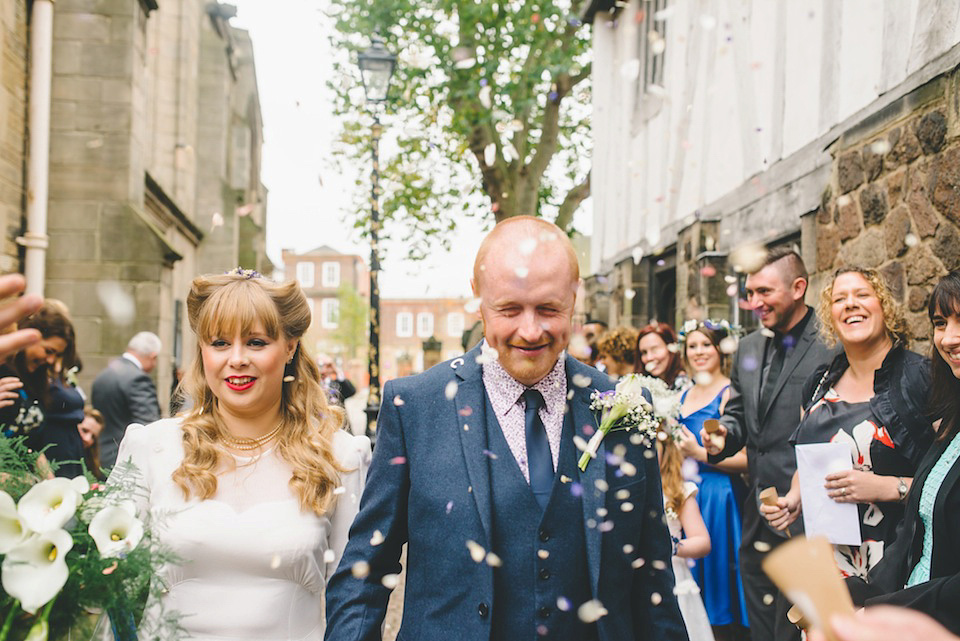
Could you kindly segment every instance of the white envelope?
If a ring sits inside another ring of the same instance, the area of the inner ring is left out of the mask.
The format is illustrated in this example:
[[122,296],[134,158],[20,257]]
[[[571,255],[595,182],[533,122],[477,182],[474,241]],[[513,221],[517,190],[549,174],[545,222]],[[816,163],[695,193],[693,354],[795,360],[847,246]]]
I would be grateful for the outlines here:
[[827,490],[824,486],[826,475],[835,472],[852,469],[850,445],[838,442],[833,443],[802,444],[795,447],[798,474],[802,503],[802,512],[806,537],[825,536],[831,543],[858,546],[862,544],[859,511],[856,503],[838,503],[828,496]]

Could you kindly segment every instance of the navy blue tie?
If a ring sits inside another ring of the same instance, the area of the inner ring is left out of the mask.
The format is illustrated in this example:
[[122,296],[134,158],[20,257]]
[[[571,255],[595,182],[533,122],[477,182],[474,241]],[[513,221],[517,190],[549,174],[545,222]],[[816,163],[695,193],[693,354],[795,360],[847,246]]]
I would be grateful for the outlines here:
[[526,389],[522,395],[525,402],[525,430],[528,468],[531,488],[538,503],[542,509],[546,508],[552,490],[554,475],[552,456],[544,425],[539,415],[539,410],[544,404],[544,400],[540,392],[534,389]]

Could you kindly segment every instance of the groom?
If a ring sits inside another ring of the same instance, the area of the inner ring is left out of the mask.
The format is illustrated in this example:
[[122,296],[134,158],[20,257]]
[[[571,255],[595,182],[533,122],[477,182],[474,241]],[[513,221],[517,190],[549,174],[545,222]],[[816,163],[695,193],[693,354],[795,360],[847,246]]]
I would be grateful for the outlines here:
[[417,376],[391,381],[384,387],[377,446],[358,515],[341,562],[328,587],[326,640],[371,641],[381,639],[381,627],[403,544],[408,543],[404,609],[398,640],[532,641],[540,639],[571,641],[686,641],[687,636],[673,591],[670,538],[663,520],[663,505],[656,453],[625,431],[611,432],[583,473],[577,468],[579,439],[589,440],[598,423],[589,407],[591,391],[612,388],[606,376],[565,355],[580,273],[571,243],[558,227],[535,217],[514,217],[498,224],[482,243],[475,262],[473,284],[484,326],[485,345]]

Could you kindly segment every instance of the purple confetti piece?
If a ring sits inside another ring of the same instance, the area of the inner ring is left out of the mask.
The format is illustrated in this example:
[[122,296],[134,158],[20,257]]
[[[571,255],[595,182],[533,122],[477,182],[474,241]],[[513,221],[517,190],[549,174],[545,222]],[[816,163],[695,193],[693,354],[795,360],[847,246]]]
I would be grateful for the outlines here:
[[552,102],[557,100],[558,94],[556,91],[551,91],[548,95],[548,99]]
[[754,371],[757,369],[758,363],[756,358],[748,355],[743,358],[742,363],[742,367],[747,371]]
[[453,501],[449,501],[446,505],[445,511],[448,516],[451,512],[454,504]]
[[570,489],[571,495],[575,497],[581,497],[583,494],[583,486],[579,482],[575,482],[571,484]]
[[788,349],[792,349],[796,344],[796,339],[794,336],[787,334],[789,335],[784,336],[782,343],[784,347]]
[[499,458],[496,454],[489,450],[483,449],[483,454],[488,457],[492,460],[496,460]]
[[486,78],[481,78],[479,82],[480,86],[483,87],[487,86],[488,82]]

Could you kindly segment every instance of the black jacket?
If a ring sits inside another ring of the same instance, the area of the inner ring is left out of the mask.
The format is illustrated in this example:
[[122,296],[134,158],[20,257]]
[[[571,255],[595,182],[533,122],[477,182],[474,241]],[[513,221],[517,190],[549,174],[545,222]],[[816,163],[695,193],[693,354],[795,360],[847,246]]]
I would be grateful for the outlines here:
[[[930,389],[930,364],[928,359],[901,346],[894,346],[889,352],[874,377],[874,395],[869,402],[872,413],[887,430],[898,450],[910,461],[919,462],[935,439],[930,419],[925,413]],[[841,351],[829,365],[822,365],[814,370],[804,383],[802,394],[803,409],[807,410],[820,400],[839,379],[849,366],[846,354]]]
[[960,538],[960,464],[955,464],[948,473],[937,495],[933,510],[934,535],[929,581],[908,588],[904,586],[921,554],[924,531],[924,527],[918,513],[921,490],[931,469],[949,444],[949,439],[935,442],[921,463],[909,494],[904,519],[898,528],[895,542],[885,550],[883,560],[869,573],[869,584],[858,578],[846,579],[856,605],[870,605],[889,604],[912,608],[930,615],[955,634],[960,634],[960,548],[955,544]]

